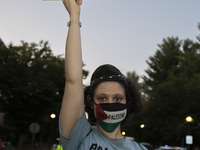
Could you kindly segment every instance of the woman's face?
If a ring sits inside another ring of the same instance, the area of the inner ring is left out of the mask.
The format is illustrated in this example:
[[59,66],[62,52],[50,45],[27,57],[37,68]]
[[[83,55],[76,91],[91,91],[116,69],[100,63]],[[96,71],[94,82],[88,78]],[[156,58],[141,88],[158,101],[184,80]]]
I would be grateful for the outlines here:
[[94,101],[96,104],[103,103],[122,103],[126,104],[126,100],[125,91],[123,87],[120,83],[113,81],[109,81],[107,82],[103,82],[99,84],[95,90],[94,97]]
[[[97,119],[97,126],[104,131],[104,130],[109,131],[113,131],[118,127],[121,122],[126,116],[126,110],[128,110],[124,107],[126,103],[126,99],[124,87],[119,83],[114,81],[109,81],[107,82],[103,82],[98,85],[95,90],[94,95],[94,100],[95,104],[93,104],[94,110],[94,114]],[[115,119],[112,119],[116,117],[114,116],[122,116]],[[116,107],[117,106],[118,110],[114,110]],[[108,107],[103,107],[101,106],[110,106]],[[113,103],[111,104],[105,104],[106,103]],[[99,104],[103,104],[105,105],[97,105]]]

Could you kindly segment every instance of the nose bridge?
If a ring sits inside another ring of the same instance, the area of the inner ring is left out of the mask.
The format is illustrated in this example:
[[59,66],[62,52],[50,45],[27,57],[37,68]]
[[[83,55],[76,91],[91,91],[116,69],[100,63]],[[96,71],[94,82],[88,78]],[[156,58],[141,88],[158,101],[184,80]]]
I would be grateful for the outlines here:
[[112,96],[109,96],[108,99],[108,103],[113,103],[113,99]]

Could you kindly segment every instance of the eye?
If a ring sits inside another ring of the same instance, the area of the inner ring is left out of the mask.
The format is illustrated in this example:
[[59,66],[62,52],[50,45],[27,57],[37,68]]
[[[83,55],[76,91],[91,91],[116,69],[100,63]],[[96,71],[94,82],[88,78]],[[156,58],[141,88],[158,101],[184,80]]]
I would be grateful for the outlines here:
[[104,97],[99,97],[98,100],[101,101],[105,101],[107,99]]
[[113,99],[118,102],[122,100],[122,98],[121,97],[117,97]]

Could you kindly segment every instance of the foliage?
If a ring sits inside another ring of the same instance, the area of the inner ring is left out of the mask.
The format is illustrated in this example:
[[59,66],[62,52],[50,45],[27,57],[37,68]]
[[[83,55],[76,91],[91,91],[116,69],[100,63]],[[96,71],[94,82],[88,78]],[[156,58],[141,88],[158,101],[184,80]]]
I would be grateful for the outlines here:
[[[190,115],[194,120],[191,124],[191,133],[194,137],[194,144],[197,145],[200,140],[200,132],[198,124],[200,123],[200,116],[199,109],[200,103],[199,99],[200,95],[200,66],[199,68],[200,60],[200,34],[197,38],[197,43],[189,39],[179,40],[178,37],[174,37],[163,39],[163,43],[158,45],[158,49],[154,55],[149,57],[149,59],[147,62],[149,68],[145,71],[147,75],[142,77],[145,83],[142,87],[147,87],[143,90],[149,97],[148,101],[145,104],[145,108],[142,114],[133,116],[130,120],[129,125],[126,127],[133,129],[130,134],[140,141],[141,141],[142,135],[144,140],[158,146],[159,145],[169,144],[174,145],[184,146],[184,140],[187,133],[188,127],[185,118]],[[145,123],[145,129],[140,129],[139,127],[141,123]],[[200,29],[200,24],[198,26]]]
[[125,77],[130,78],[131,78],[137,82],[138,83],[139,82],[139,78],[140,78],[138,74],[134,71],[132,72],[127,72],[127,76]]
[[[153,57],[149,57],[150,61],[147,61],[149,68],[146,72],[148,75],[148,77],[144,76],[144,82],[151,88],[148,92],[150,98],[143,115],[143,118],[146,125],[146,130],[151,131],[145,135],[152,140],[161,142],[175,143],[180,145],[180,141],[184,138],[187,133],[187,125],[185,121],[184,121],[187,116],[190,115],[195,118],[193,123],[192,130],[194,131],[196,125],[200,122],[198,110],[199,111],[200,102],[199,99],[200,93],[198,92],[200,89],[199,83],[200,79],[200,70],[199,66],[200,62],[200,44],[196,42],[196,43],[188,39],[181,41],[177,38],[172,38],[163,39],[163,44],[159,45],[159,49]],[[193,132],[196,138],[200,139],[198,130],[197,132]]]
[[56,57],[52,54],[47,42],[46,43],[42,42],[38,45],[32,43],[30,44],[23,42],[21,46],[17,46],[9,45],[8,49],[1,50],[0,60],[1,62],[1,73],[0,77],[1,83],[1,110],[6,113],[6,117],[11,121],[5,120],[7,125],[11,125],[17,129],[22,132],[26,131],[28,127],[31,122],[41,122],[44,117],[52,111],[55,111],[54,106],[56,106],[61,102],[64,84],[64,61],[60,56]]
[[[64,58],[61,56],[54,56],[49,46],[48,42],[44,42],[42,41],[38,44],[33,43],[29,44],[22,41],[20,46],[14,46],[11,44],[7,47],[2,43],[0,43],[0,73],[0,111],[5,113],[4,122],[7,126],[14,127],[17,131],[19,133],[27,134],[29,126],[32,122],[38,122],[41,126],[41,133],[49,134],[50,129],[49,125],[50,121],[50,114],[54,113],[58,116],[61,104],[65,81],[64,66]],[[83,76],[85,79],[89,71],[83,70]]]

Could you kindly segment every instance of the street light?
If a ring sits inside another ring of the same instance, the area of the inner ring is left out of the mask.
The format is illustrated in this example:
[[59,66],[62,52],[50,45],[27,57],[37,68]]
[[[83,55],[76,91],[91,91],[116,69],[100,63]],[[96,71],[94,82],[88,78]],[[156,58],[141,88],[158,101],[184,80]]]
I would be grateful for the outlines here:
[[[190,144],[192,144],[192,136],[190,134],[190,124],[193,120],[194,119],[190,116],[187,116],[185,120],[187,121],[188,125],[188,135],[186,137],[186,144],[188,144],[188,150],[190,150]],[[189,140],[188,141],[188,139],[189,139]]]
[[186,119],[187,122],[192,122],[193,120],[194,119],[190,116],[186,117]]
[[53,119],[57,118],[56,117],[56,116],[53,112],[50,116],[50,117],[52,120],[51,132],[50,139],[50,145],[52,143],[53,139],[53,129],[54,123]]
[[143,128],[146,126],[143,124],[140,125],[141,131],[141,139],[143,142]]
[[141,128],[143,129],[145,126],[144,124],[141,124],[140,127]]
[[122,135],[125,136],[126,132],[124,131],[123,130]]
[[193,120],[194,119],[190,116],[188,116],[187,115],[186,120],[188,123],[188,136],[190,133],[190,124]]
[[56,118],[56,115],[55,114],[51,114],[50,116],[52,119]]

